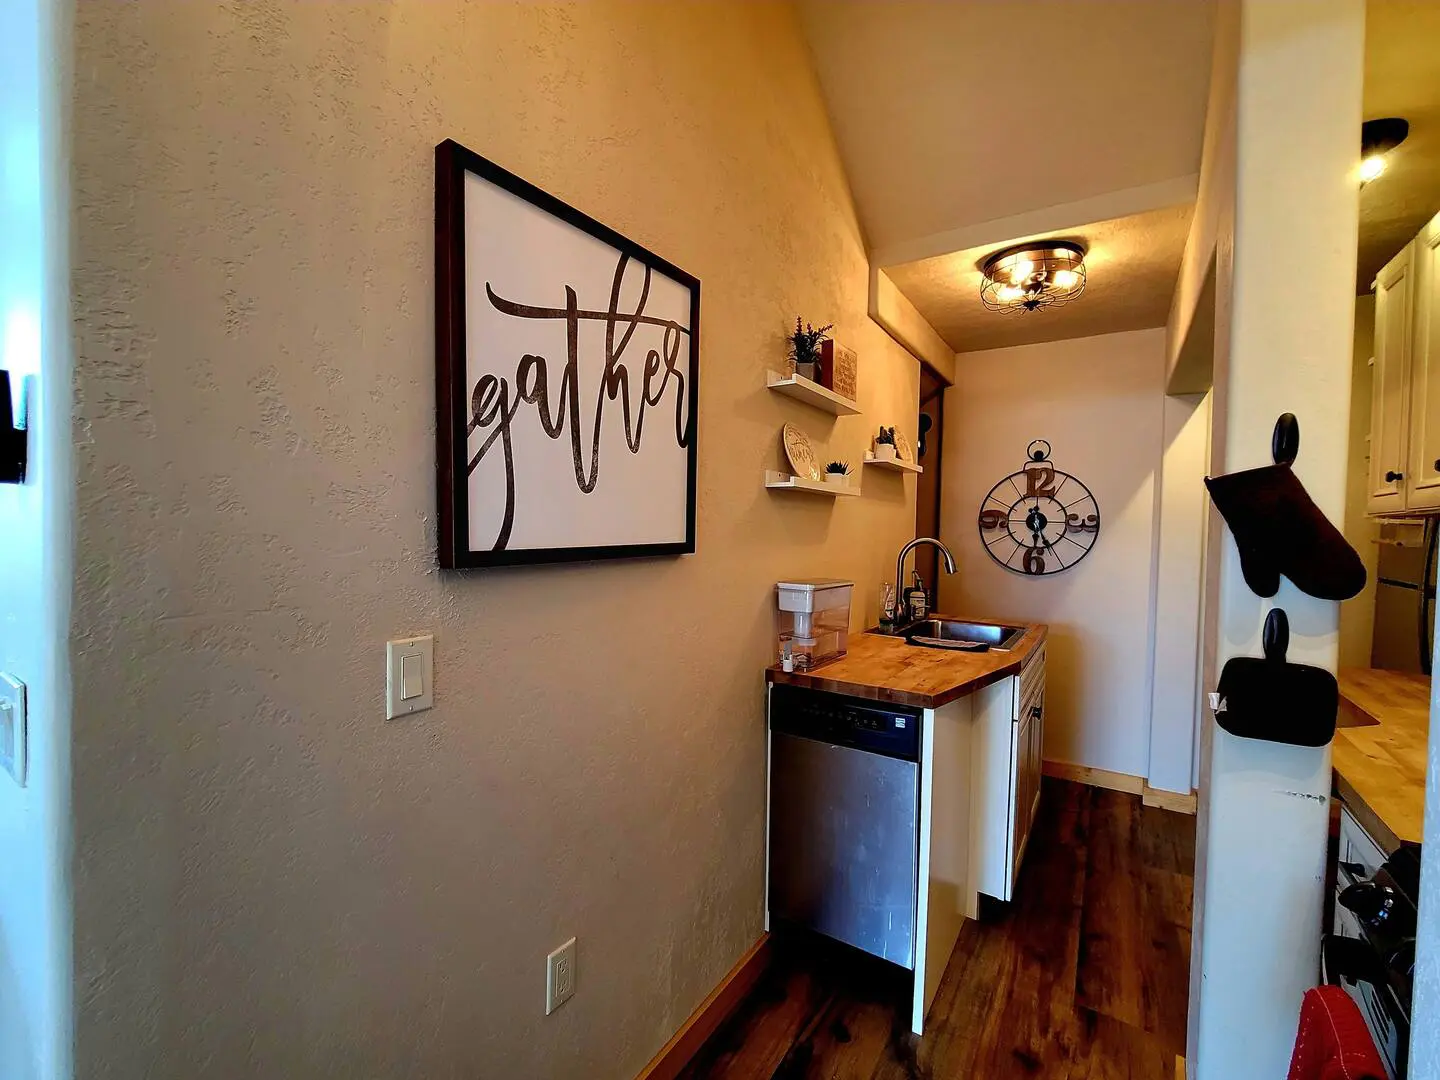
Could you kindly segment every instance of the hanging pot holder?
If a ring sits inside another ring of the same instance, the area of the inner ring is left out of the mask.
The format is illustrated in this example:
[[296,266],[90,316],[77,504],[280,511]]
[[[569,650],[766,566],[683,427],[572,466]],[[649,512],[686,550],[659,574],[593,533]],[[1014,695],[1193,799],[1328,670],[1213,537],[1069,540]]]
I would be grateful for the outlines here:
[[1231,735],[1294,745],[1316,747],[1327,745],[1333,739],[1338,711],[1338,686],[1334,674],[1321,668],[1286,662],[1289,638],[1288,616],[1279,608],[1270,610],[1264,626],[1264,658],[1235,657],[1226,662],[1219,680],[1215,717],[1218,724]]

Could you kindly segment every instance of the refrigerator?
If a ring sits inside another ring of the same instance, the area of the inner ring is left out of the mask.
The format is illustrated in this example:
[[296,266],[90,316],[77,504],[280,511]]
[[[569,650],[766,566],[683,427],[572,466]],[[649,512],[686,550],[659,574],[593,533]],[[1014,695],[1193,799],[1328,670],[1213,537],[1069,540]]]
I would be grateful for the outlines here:
[[1436,549],[1440,531],[1435,520],[1426,520],[1420,543],[1403,546],[1383,543],[1379,550],[1371,665],[1376,668],[1431,674],[1432,632],[1436,591]]

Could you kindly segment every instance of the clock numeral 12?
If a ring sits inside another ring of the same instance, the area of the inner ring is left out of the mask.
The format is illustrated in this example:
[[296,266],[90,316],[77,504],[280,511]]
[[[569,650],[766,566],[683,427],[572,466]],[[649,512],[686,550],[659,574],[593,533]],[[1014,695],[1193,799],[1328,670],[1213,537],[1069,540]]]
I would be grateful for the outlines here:
[[1031,465],[1024,469],[1026,477],[1027,497],[1042,498],[1053,498],[1056,492],[1054,467],[1049,465]]

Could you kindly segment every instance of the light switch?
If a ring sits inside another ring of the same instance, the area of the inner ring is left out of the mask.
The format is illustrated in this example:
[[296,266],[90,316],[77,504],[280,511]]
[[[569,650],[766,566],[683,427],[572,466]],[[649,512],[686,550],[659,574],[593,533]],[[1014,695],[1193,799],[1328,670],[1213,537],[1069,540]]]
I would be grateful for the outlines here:
[[386,718],[390,719],[433,708],[433,635],[411,637],[387,642],[387,685]]
[[21,787],[25,786],[26,772],[27,699],[25,684],[9,675],[0,673],[0,765]]
[[421,669],[421,656],[417,653],[402,655],[401,660],[402,683],[401,692],[401,699],[407,701],[421,696],[424,689],[424,679]]

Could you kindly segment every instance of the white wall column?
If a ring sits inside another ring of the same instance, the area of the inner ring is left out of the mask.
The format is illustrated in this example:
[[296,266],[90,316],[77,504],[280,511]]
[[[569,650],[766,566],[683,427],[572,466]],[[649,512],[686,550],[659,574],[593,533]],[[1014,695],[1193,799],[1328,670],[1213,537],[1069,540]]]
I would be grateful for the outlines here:
[[[1227,304],[1217,319],[1213,468],[1228,472],[1267,464],[1274,420],[1286,410],[1299,417],[1301,436],[1296,472],[1318,505],[1335,522],[1343,522],[1357,218],[1356,166],[1362,101],[1364,16],[1363,0],[1242,0],[1228,14],[1239,21],[1234,110],[1235,149],[1233,251]],[[1206,717],[1203,747],[1192,1022],[1190,1068],[1200,1080],[1282,1077],[1288,1065],[1302,993],[1317,981],[1330,773],[1330,752],[1233,738]],[[1237,655],[1260,655],[1261,624],[1270,606],[1284,607],[1292,625],[1290,659],[1334,669],[1339,605],[1303,596],[1286,580],[1274,600],[1261,600],[1245,586],[1233,540],[1225,533],[1212,559],[1215,662]]]
[[1210,416],[1209,396],[1166,396],[1163,406],[1164,442],[1157,505],[1155,585],[1154,589],[1152,689],[1149,756],[1146,779],[1151,788],[1187,794],[1191,792],[1195,736],[1199,699],[1197,653],[1201,633],[1200,612],[1204,535],[1208,501],[1202,478],[1207,470]]
[[70,181],[64,101],[71,81],[70,5],[52,0],[14,0],[0,5],[0,368],[8,372],[17,412],[23,395],[28,428],[28,464],[25,483],[0,485],[0,670],[27,684],[28,740],[23,785],[0,769],[0,1076],[7,1080],[68,1080],[73,1075],[70,881],[69,602],[73,553],[73,485],[70,408],[73,381],[70,350],[68,233]]

